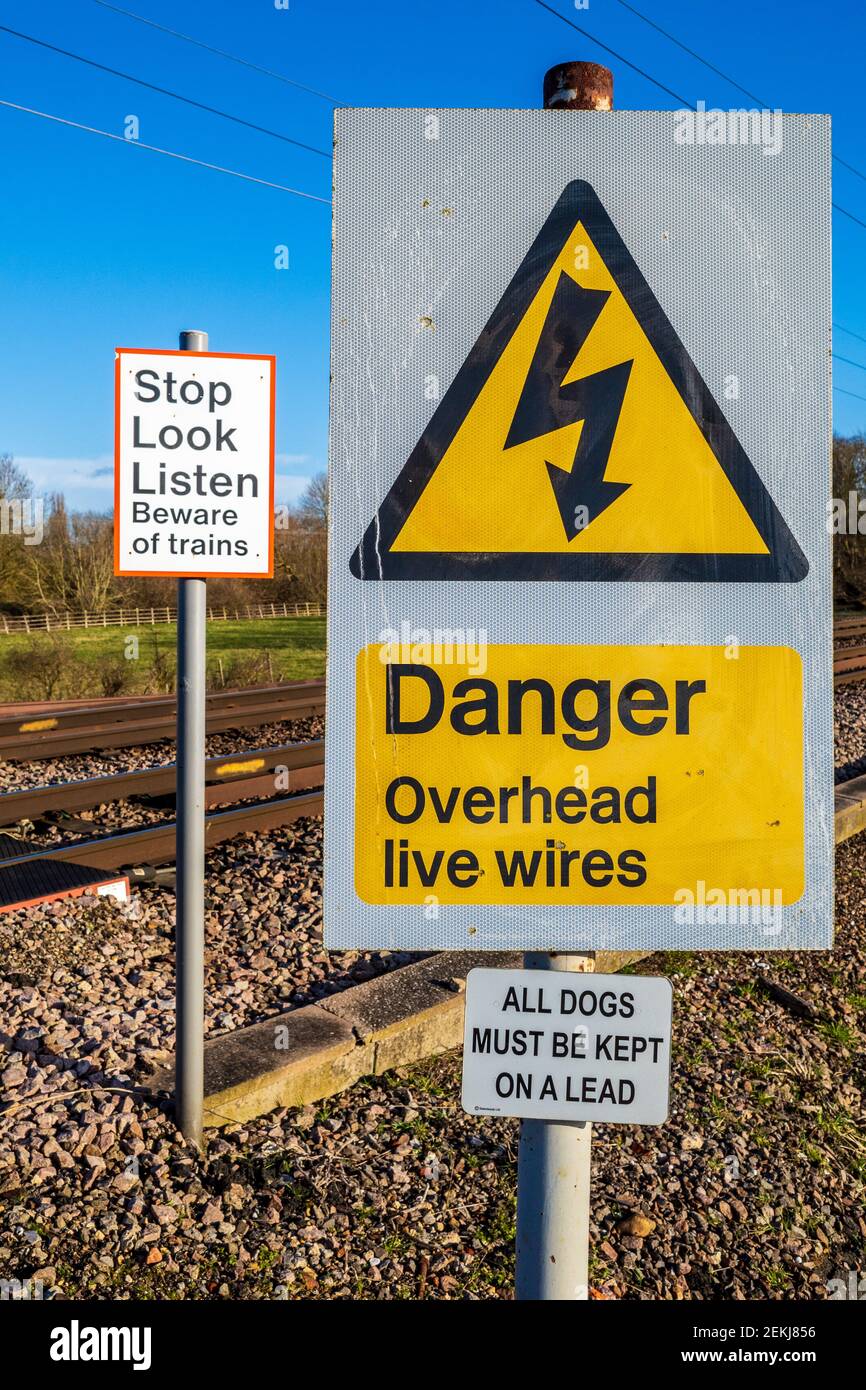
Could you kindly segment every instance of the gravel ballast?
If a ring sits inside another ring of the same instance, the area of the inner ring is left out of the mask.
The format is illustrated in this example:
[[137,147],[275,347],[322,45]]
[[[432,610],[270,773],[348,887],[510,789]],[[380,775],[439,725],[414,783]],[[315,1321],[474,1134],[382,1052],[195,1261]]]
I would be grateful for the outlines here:
[[840,769],[866,756],[866,681],[838,686],[834,693],[835,766]]
[[[514,1208],[518,1122],[464,1115],[459,1104],[460,1057],[456,1053],[364,1082],[328,1101],[208,1132],[201,1156],[177,1136],[168,1104],[147,1094],[148,1079],[174,1050],[174,897],[162,887],[138,888],[127,905],[86,897],[0,915],[0,1278],[35,1281],[43,1297],[116,1299],[511,1298],[513,1286]],[[633,969],[670,976],[675,986],[671,1119],[661,1128],[595,1126],[590,1272],[592,1297],[616,1299],[825,1299],[830,1281],[866,1267],[866,1133],[862,1106],[866,1045],[866,835],[843,844],[837,855],[837,943],[832,953],[655,955]],[[246,835],[216,846],[207,856],[206,1034],[214,1037],[316,1001],[409,963],[409,953],[324,952],[321,939],[321,820],[314,817],[265,835]],[[168,743],[0,768],[4,790],[155,765],[174,757]],[[840,770],[866,755],[866,687],[847,685],[836,691],[836,764]],[[211,756],[323,736],[321,719],[215,735],[207,741]],[[165,818],[165,811],[121,804],[84,814],[98,832]],[[800,998],[802,1011],[779,1002],[774,983]],[[57,828],[41,831],[39,843],[57,843]]]
[[[173,989],[170,897],[148,888],[127,908],[87,899],[0,918],[0,1070],[0,1274],[39,1282],[45,1295],[64,1298],[509,1298],[512,1290],[517,1121],[466,1116],[459,1107],[459,1057],[454,1054],[358,1085],[326,1102],[208,1133],[202,1157],[178,1138],[167,1110],[136,1089],[173,1046]],[[844,844],[837,858],[837,945],[832,953],[655,955],[635,969],[673,977],[675,1004],[671,1119],[661,1128],[595,1127],[590,1279],[594,1298],[827,1298],[829,1281],[864,1266],[864,986],[866,839]],[[260,840],[247,836],[209,855],[207,1022],[208,1034],[231,1029],[400,965],[409,958],[325,953],[320,946],[318,821],[309,821]],[[806,1019],[777,1003],[760,977],[770,977],[814,1008]]]

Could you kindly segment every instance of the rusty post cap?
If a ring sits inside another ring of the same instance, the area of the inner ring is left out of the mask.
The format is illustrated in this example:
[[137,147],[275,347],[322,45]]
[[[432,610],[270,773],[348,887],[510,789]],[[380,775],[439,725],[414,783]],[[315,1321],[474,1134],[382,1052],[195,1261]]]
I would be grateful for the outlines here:
[[611,110],[613,106],[613,75],[610,69],[593,62],[572,61],[557,64],[545,73],[543,87],[543,104],[546,109],[599,110]]

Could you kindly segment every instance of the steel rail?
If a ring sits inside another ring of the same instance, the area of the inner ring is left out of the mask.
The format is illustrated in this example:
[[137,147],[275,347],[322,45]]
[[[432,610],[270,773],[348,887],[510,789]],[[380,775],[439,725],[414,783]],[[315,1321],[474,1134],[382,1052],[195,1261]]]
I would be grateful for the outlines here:
[[[173,710],[155,718],[140,719],[135,723],[115,723],[88,729],[73,729],[63,732],[50,730],[0,739],[0,760],[13,761],[36,760],[104,749],[142,745],[175,737],[176,723]],[[206,728],[208,733],[255,727],[268,723],[281,723],[324,713],[324,685],[303,694],[273,698],[261,704],[208,711]]]
[[[47,814],[65,811],[77,811],[141,797],[172,795],[176,786],[176,765],[170,764],[63,783],[56,783],[0,794],[0,826],[11,826],[23,821],[35,821]],[[254,796],[275,795],[274,770],[286,769],[289,784],[280,790],[293,791],[319,784],[323,779],[324,741],[322,739],[250,750],[208,759],[206,763],[207,805],[222,804]],[[316,781],[301,779],[316,776]]]
[[[49,707],[0,715],[0,744],[23,735],[58,733],[74,728],[105,727],[115,723],[135,722],[145,710],[149,716],[176,715],[176,695],[140,697],[119,696],[108,700],[77,704],[53,710]],[[245,704],[324,692],[324,680],[317,679],[211,692],[206,696],[208,709],[243,708]]]
[[833,666],[834,686],[866,680],[866,646],[857,646],[838,650],[834,653]]
[[[173,820],[160,824],[68,844],[47,847],[4,859],[0,873],[39,861],[58,860],[108,869],[122,869],[174,862],[176,849],[176,826]],[[321,790],[302,792],[291,796],[224,811],[212,811],[205,817],[205,844],[207,848],[239,834],[269,830],[289,824],[303,817],[320,815],[323,807],[323,794]]]

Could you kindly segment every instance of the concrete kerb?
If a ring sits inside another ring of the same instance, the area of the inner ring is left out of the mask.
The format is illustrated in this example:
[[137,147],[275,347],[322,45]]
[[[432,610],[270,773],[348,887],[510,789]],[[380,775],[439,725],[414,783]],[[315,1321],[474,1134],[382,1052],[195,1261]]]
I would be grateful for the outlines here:
[[835,843],[839,844],[866,829],[866,776],[862,776],[840,784],[835,791]]
[[[243,1122],[276,1108],[306,1105],[344,1090],[365,1075],[377,1075],[457,1047],[462,1043],[465,981],[470,968],[518,966],[523,958],[519,953],[441,952],[318,1002],[205,1042],[205,1126]],[[647,953],[597,953],[597,970],[612,973]],[[151,1090],[172,1092],[174,1085],[173,1066],[159,1069],[150,1080]]]

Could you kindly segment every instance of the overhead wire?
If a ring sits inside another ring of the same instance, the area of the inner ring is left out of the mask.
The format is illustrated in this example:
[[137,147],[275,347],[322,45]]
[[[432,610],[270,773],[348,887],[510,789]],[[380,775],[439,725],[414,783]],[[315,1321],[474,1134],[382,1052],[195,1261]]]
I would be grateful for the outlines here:
[[[543,0],[533,0],[536,4],[565,23],[668,95],[673,96],[691,110],[697,110],[696,104],[673,91],[644,69],[639,67],[624,56],[604,43],[586,29]],[[672,35],[624,0],[617,1],[690,55],[761,106],[767,105],[728,75],[682,43]],[[843,206],[834,202],[831,207],[866,230],[866,221],[851,212]],[[833,154],[833,159],[866,181],[866,175],[848,162]]]
[[47,41],[0,24],[0,31],[81,63],[100,71],[133,83],[141,87],[252,130],[328,159],[332,158],[331,152],[314,146],[182,94],[117,69],[80,54],[62,48]]
[[335,106],[339,104],[336,99],[315,88],[300,82],[272,69],[267,68],[237,55],[209,44],[192,36],[188,35],[104,0],[93,0],[101,7],[184,41],[205,51],[272,78],[326,101]]
[[110,132],[4,99],[0,99],[0,106],[26,113],[69,127],[104,137],[128,146],[143,149],[208,169],[291,194],[298,197],[330,206],[331,200],[296,188],[268,180],[180,153]]

